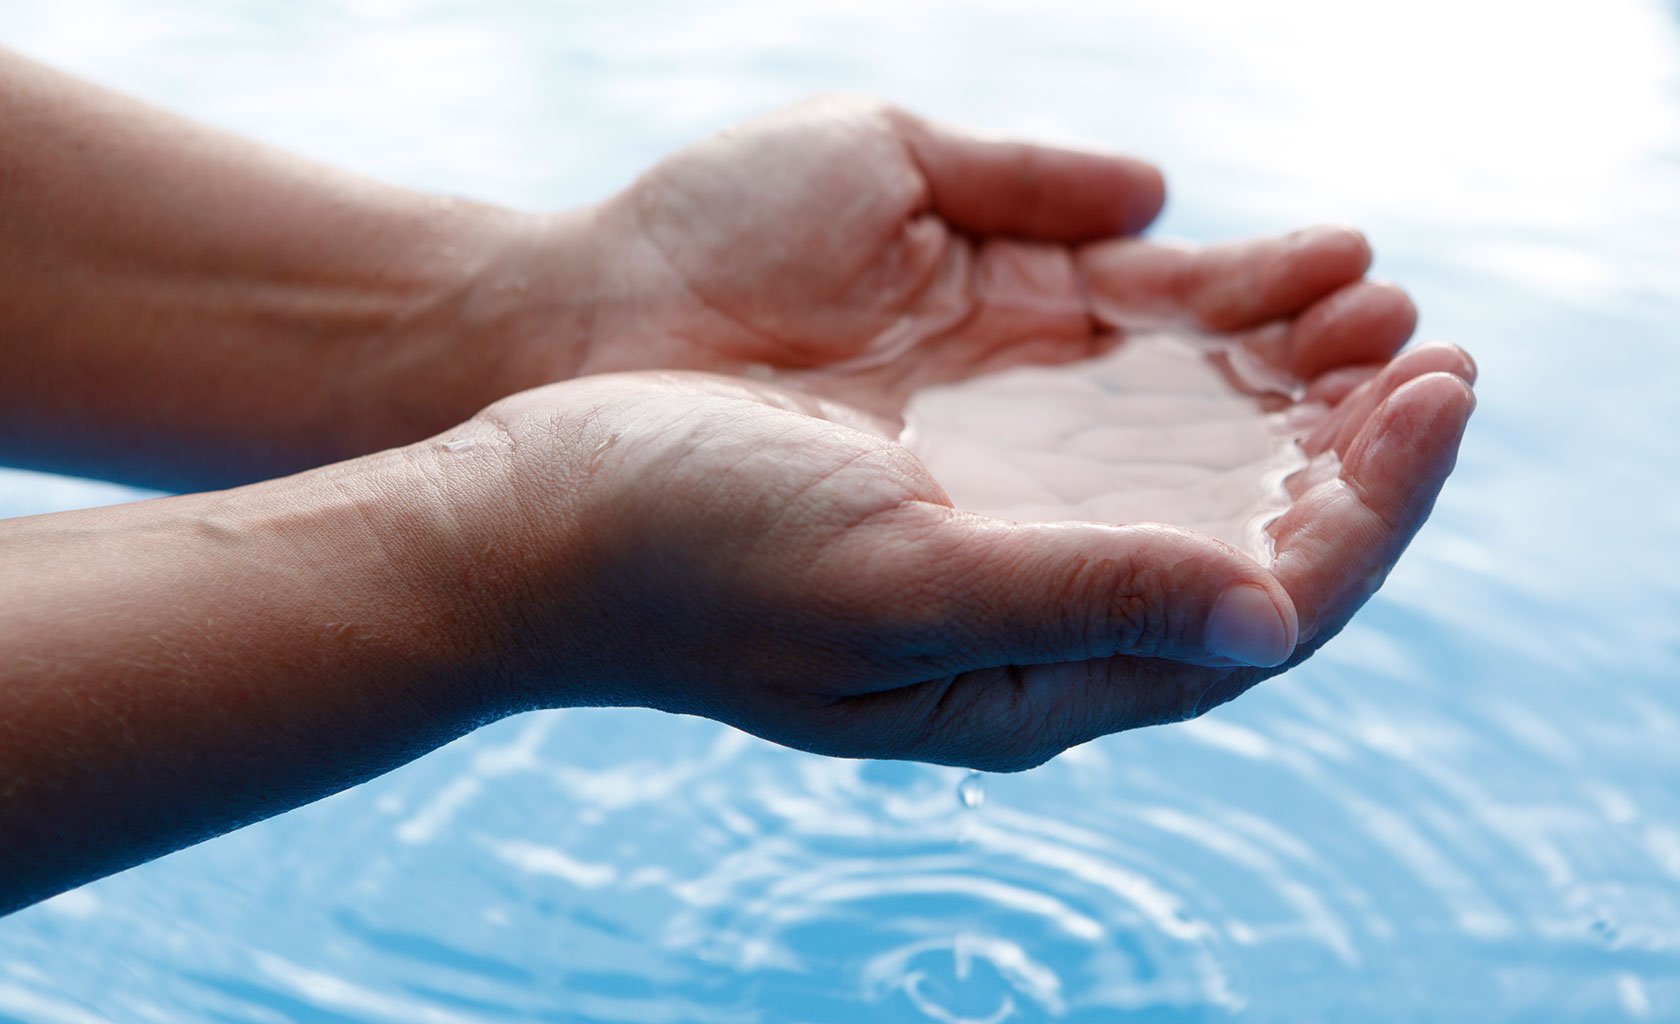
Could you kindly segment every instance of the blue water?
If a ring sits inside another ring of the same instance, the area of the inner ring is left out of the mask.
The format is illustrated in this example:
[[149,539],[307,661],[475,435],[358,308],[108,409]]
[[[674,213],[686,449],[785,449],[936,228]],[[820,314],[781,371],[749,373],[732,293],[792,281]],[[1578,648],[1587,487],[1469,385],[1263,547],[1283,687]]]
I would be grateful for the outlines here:
[[[595,199],[676,144],[794,97],[833,87],[878,93],[961,123],[1135,150],[1162,161],[1176,187],[1162,233],[1206,241],[1329,219],[1359,222],[1423,309],[1423,334],[1469,345],[1482,363],[1481,408],[1438,511],[1388,586],[1346,633],[1310,663],[1200,721],[1099,740],[1028,774],[984,779],[985,800],[965,807],[958,770],[805,757],[702,721],[624,710],[533,714],[495,725],[367,786],[90,886],[0,921],[0,1020],[36,1022],[963,1021],[1589,1021],[1680,1020],[1680,285],[1680,11],[1654,0],[1539,5],[1508,0],[1092,2],[573,4],[400,0],[300,4],[64,0],[0,5],[0,42],[221,125],[405,183],[537,207]],[[133,491],[23,474],[1,475],[0,515],[127,499]]]

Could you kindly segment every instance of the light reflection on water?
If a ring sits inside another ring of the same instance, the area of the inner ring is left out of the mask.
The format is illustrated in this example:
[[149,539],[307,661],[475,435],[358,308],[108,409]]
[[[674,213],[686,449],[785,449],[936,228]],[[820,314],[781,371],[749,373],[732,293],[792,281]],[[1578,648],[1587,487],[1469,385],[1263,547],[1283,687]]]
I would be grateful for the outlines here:
[[[1465,342],[1482,363],[1481,407],[1456,478],[1407,561],[1354,626],[1310,664],[1200,721],[1093,742],[1028,775],[986,778],[984,806],[963,807],[960,771],[797,756],[701,721],[625,711],[540,714],[500,724],[366,787],[84,889],[0,923],[0,1020],[462,1021],[1515,1020],[1673,1019],[1680,1005],[1680,695],[1680,617],[1676,296],[1680,247],[1680,39],[1671,5],[1627,0],[1594,4],[1221,2],[839,4],[578,5],[424,2],[204,6],[153,0],[0,8],[0,41],[183,110],[384,177],[538,207],[601,196],[668,148],[731,120],[822,88],[875,91],[960,122],[1129,148],[1161,159],[1177,187],[1163,232],[1204,240],[1342,218],[1370,229],[1383,274],[1406,282],[1423,308],[1423,333]],[[130,493],[11,473],[0,479],[0,512],[20,514]]]

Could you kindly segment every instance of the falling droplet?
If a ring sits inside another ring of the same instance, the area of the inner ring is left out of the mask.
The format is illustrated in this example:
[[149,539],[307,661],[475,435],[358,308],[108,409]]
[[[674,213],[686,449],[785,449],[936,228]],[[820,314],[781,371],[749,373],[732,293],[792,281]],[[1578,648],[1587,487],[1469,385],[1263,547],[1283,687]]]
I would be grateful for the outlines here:
[[[953,943],[952,951],[954,963],[954,972],[958,982],[967,981],[971,972],[975,945],[972,935],[965,931],[957,934]],[[969,776],[974,779],[979,776]]]
[[957,795],[962,805],[966,808],[971,810],[979,807],[984,803],[986,796],[986,788],[984,778],[979,772],[971,772],[962,779],[957,788]]

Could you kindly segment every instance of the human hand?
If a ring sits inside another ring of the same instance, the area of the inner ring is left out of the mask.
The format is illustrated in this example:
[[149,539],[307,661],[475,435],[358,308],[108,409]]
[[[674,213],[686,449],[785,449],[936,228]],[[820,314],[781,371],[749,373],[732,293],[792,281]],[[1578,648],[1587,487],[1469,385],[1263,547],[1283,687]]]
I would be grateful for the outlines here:
[[1099,734],[1195,715],[1310,655],[1369,597],[1423,519],[1451,466],[1471,405],[1471,363],[1455,348],[1431,345],[1400,356],[1381,370],[1345,368],[1319,376],[1307,396],[1322,407],[1308,446],[1316,460],[1294,483],[1295,503],[1274,527],[1278,555],[1268,567],[1198,534],[1160,525],[1014,524],[956,511],[919,462],[866,415],[834,401],[760,383],[683,373],[602,375],[505,399],[432,445],[461,555],[464,613],[506,639],[493,658],[513,708],[551,704],[642,705],[715,718],[787,745],[834,755],[915,759],[997,770],[1024,769]]
[[[591,297],[584,343],[555,348],[551,301],[530,303],[542,313],[524,331],[504,331],[499,366],[514,366],[522,388],[583,372],[679,368],[752,375],[790,383],[891,417],[913,389],[1021,362],[1054,363],[1087,357],[1137,324],[1181,323],[1276,344],[1299,319],[1305,335],[1339,335],[1328,349],[1308,337],[1304,350],[1333,352],[1335,362],[1384,361],[1408,337],[1415,319],[1408,300],[1394,288],[1360,281],[1372,254],[1358,233],[1334,227],[1199,250],[1127,238],[1151,222],[1164,200],[1160,174],[1142,161],[1055,148],[984,140],[940,127],[890,106],[859,100],[824,100],[802,105],[705,140],[672,156],[587,217],[587,231],[567,217],[553,247],[588,251],[555,281]],[[1308,359],[1287,368],[1310,377],[1333,365]],[[576,277],[579,262],[594,269],[586,281]]]
[[[1138,161],[965,138],[881,105],[842,101],[808,105],[722,135],[676,155],[592,215],[594,323],[580,371],[667,367],[758,373],[806,392],[707,378],[660,378],[656,388],[694,421],[639,398],[632,405],[673,432],[631,463],[662,480],[668,462],[694,468],[657,524],[645,480],[628,473],[609,516],[610,537],[641,521],[655,538],[705,537],[700,564],[678,544],[668,578],[645,551],[628,574],[600,572],[604,580],[641,579],[617,598],[632,610],[657,591],[693,604],[693,616],[609,613],[592,635],[613,639],[614,657],[595,655],[594,696],[548,691],[539,700],[633,703],[700,712],[807,749],[980,763],[1032,763],[1083,737],[1203,711],[1269,674],[1220,660],[1209,650],[1209,618],[1225,584],[1259,582],[1284,624],[1277,660],[1302,658],[1336,631],[1398,557],[1448,471],[1470,400],[1467,387],[1439,377],[1418,383],[1376,417],[1376,400],[1427,370],[1473,377],[1470,361],[1454,349],[1421,349],[1380,370],[1411,333],[1416,314],[1398,289],[1361,280],[1372,255],[1360,235],[1337,227],[1199,250],[1123,237],[1147,224],[1162,202],[1159,175]],[[911,390],[1016,363],[1072,361],[1113,343],[1128,326],[1168,323],[1220,332],[1311,386],[1302,417],[1323,420],[1308,444],[1319,460],[1295,481],[1296,506],[1277,522],[1278,560],[1268,571],[1203,537],[1160,527],[1013,526],[955,512],[919,462],[884,437]],[[551,439],[583,430],[558,391],[520,397],[521,423]],[[1397,422],[1411,450],[1352,460],[1362,427],[1376,437]],[[710,481],[701,470],[736,451],[754,451],[751,473],[731,470]],[[615,451],[638,432],[595,432],[583,448]],[[724,398],[753,409],[758,438],[724,415]],[[764,562],[728,564],[745,532]],[[528,678],[553,678],[569,660],[549,653],[546,669],[523,669]],[[1373,506],[1393,520],[1375,529],[1359,523]],[[859,530],[832,529],[831,500]],[[672,628],[693,640],[647,645]],[[847,580],[835,567],[849,563],[872,569]],[[759,536],[797,539],[790,548],[760,545]],[[1336,475],[1331,453],[1350,455],[1349,471]],[[802,495],[793,507],[775,504],[786,487]],[[893,661],[893,650],[935,652]],[[1093,639],[1098,621],[1118,639]],[[931,593],[941,610],[913,607]]]
[[[667,158],[597,212],[602,315],[591,343],[589,365],[600,370],[668,366],[718,370],[759,363],[797,371],[890,357],[924,339],[954,333],[969,348],[1027,338],[1086,337],[1089,326],[1069,258],[1074,244],[1136,233],[1154,219],[1165,197],[1159,171],[1141,161],[1054,148],[988,141],[946,130],[886,104],[836,97],[809,102],[715,135]],[[665,338],[654,361],[647,348]]]

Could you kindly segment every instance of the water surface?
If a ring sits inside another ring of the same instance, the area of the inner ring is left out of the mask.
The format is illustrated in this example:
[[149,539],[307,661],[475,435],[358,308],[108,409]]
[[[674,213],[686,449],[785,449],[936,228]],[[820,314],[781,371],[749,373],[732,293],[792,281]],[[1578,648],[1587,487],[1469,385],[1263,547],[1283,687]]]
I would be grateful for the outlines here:
[[[877,92],[956,122],[1142,152],[1163,162],[1175,189],[1161,232],[1202,241],[1343,219],[1369,229],[1381,274],[1407,283],[1423,312],[1423,334],[1465,343],[1482,365],[1481,404],[1456,475],[1407,560],[1355,624],[1309,664],[1194,723],[1105,738],[1025,775],[986,778],[984,802],[959,800],[960,771],[822,759],[785,751],[700,720],[629,711],[547,712],[500,723],[364,787],[82,889],[0,922],[0,1019],[33,1022],[956,1021],[1670,1020],[1680,1016],[1680,464],[1680,310],[1680,32],[1672,4],[1635,0],[1576,5],[1425,0],[1382,7],[1325,0],[1057,2],[536,4],[510,0],[345,0],[307,5],[65,0],[0,6],[0,41],[180,110],[328,160],[407,183],[541,208],[601,197],[669,148],[742,117],[824,88]],[[123,499],[134,492],[21,473],[0,476],[0,514]]]
[[1271,370],[1232,340],[1173,329],[1130,331],[1101,356],[1053,366],[1022,366],[916,391],[906,404],[902,440],[930,470],[959,509],[1017,521],[1084,521],[1120,524],[1158,522],[1194,529],[1269,563],[1274,549],[1266,527],[1290,506],[1287,478],[1308,464],[1299,443],[1309,428],[1303,413],[1323,414],[1323,405],[1296,407],[1294,416],[1285,402],[1299,393],[1299,384]]

